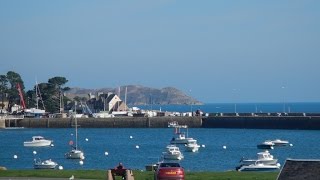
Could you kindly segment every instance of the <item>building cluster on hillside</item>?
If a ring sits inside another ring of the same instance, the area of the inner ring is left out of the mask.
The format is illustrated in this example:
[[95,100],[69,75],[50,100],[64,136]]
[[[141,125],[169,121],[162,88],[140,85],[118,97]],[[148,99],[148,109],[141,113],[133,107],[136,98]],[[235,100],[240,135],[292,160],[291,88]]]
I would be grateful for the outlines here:
[[[129,108],[125,102],[121,100],[117,94],[109,92],[108,93],[102,92],[94,94],[90,93],[88,95],[88,100],[75,102],[77,101],[70,102],[63,108],[60,107],[60,113],[51,114],[43,109],[33,108],[27,108],[23,109],[21,105],[16,104],[11,108],[11,112],[8,112],[3,108],[1,109],[0,114],[10,113],[11,114],[22,114],[26,117],[56,117],[60,118],[69,117],[76,117],[83,118],[87,117],[104,118],[119,116],[143,116],[147,117],[160,116],[186,116],[201,115],[197,112],[193,113],[189,112],[179,113],[181,112],[162,112],[160,108],[160,110],[142,110],[137,107],[133,107]],[[8,101],[4,99],[4,106],[7,107]]]

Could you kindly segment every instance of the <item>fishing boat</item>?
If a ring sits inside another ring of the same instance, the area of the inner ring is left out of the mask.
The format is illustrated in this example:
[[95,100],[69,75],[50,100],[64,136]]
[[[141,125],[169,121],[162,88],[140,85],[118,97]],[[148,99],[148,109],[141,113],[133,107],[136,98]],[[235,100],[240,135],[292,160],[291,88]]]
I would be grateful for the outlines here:
[[36,147],[49,146],[51,145],[53,141],[52,140],[48,140],[41,136],[33,136],[32,139],[32,141],[25,141],[24,144],[25,147]]
[[178,147],[175,145],[168,145],[167,147],[166,145],[166,150],[167,151],[163,152],[163,159],[166,160],[180,160],[184,158],[184,157],[179,148],[180,147]]
[[197,140],[193,139],[189,139],[187,142],[186,147],[185,145],[186,151],[191,152],[197,152],[199,149],[200,145],[197,144]]
[[261,152],[257,153],[257,159],[248,159],[242,158],[240,161],[240,162],[242,165],[246,165],[255,164],[253,163],[257,162],[267,165],[272,165],[277,164],[278,159],[275,159],[270,153],[270,152],[266,150],[266,151]]
[[[75,122],[75,144],[74,146],[73,141],[70,141],[69,144],[72,148],[70,151],[65,154],[65,157],[68,159],[84,159],[84,152],[78,149],[78,133],[77,126],[78,128],[77,122],[77,118],[78,117],[74,116]],[[76,112],[76,102],[75,104],[75,114]]]
[[187,129],[187,133],[188,131],[187,126],[183,125],[185,126],[181,125],[177,125],[175,128],[174,136],[173,137],[170,142],[172,144],[187,144],[190,139],[191,141],[193,138],[186,137],[189,136],[184,133],[186,132],[181,132],[181,128],[183,128]]
[[168,122],[168,128],[174,128],[178,126],[179,125],[177,121],[171,121],[173,122]]
[[262,143],[257,145],[257,148],[260,149],[273,149],[274,147],[272,146],[276,145],[272,142],[273,141],[267,140],[263,142]]
[[286,140],[274,139],[276,140],[271,140],[271,142],[273,142],[275,146],[287,146],[289,143],[290,142]]
[[247,165],[241,165],[235,169],[238,171],[272,171],[280,169],[280,165],[279,163],[272,165],[267,165],[257,161],[253,164]]
[[40,160],[42,159],[34,159],[34,169],[55,169],[58,164],[50,159],[42,161]]

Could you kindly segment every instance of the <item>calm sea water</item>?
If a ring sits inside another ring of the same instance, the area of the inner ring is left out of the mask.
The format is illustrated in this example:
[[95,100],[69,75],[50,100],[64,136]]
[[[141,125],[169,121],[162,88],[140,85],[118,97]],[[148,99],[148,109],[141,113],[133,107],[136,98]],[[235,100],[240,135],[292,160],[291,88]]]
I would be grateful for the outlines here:
[[[117,129],[109,128],[79,128],[79,144],[85,154],[84,164],[80,165],[78,160],[65,159],[64,154],[70,150],[68,143],[70,140],[74,140],[74,134],[75,130],[71,128],[53,129],[46,129],[27,128],[16,130],[0,129],[0,166],[4,166],[10,169],[33,169],[33,158],[49,159],[50,158],[57,162],[66,169],[100,169],[102,170],[112,168],[119,162],[123,162],[127,168],[145,170],[145,165],[157,162],[165,148],[169,143],[173,135],[173,128],[168,128],[150,129],[146,128],[138,129],[131,129],[121,128]],[[191,137],[197,139],[200,145],[205,145],[197,153],[185,152],[183,146],[179,146],[185,157],[181,162],[186,170],[195,171],[221,171],[234,170],[242,157],[255,158],[257,152],[261,152],[256,147],[256,145],[267,139],[281,139],[288,140],[293,146],[275,148],[269,152],[279,159],[279,162],[282,166],[286,158],[311,159],[320,159],[319,143],[320,135],[319,131],[293,130],[238,129],[227,129],[189,128],[187,134]],[[288,112],[320,112],[320,103],[288,103],[284,105],[280,103],[252,104],[237,104],[236,107],[237,112],[283,112],[283,108]],[[161,106],[162,111],[170,111],[185,112],[194,109],[200,109],[206,112],[234,112],[235,104],[207,104],[202,106]],[[23,146],[23,142],[31,139],[33,135],[41,135],[49,139],[54,140],[54,147],[50,147],[32,148]],[[160,106],[154,105],[152,109],[160,109]],[[32,154],[34,150],[38,153],[36,155]],[[107,157],[104,152],[108,152]],[[18,158],[14,159],[15,154]],[[147,110],[149,106],[145,106]],[[225,150],[223,146],[227,147]]]
[[[79,128],[79,144],[85,153],[84,165],[80,165],[78,160],[65,159],[64,155],[69,149],[68,143],[73,137],[74,129],[66,129],[31,129],[9,130],[0,130],[0,166],[4,166],[10,169],[33,169],[32,163],[35,157],[43,159],[51,158],[67,169],[108,169],[113,167],[119,162],[123,162],[126,167],[133,169],[145,169],[145,165],[157,162],[162,152],[172,137],[173,133],[173,129],[169,128],[149,129],[114,129],[110,128],[100,129],[91,129]],[[320,135],[319,131],[287,130],[233,129],[212,129],[190,128],[188,131],[188,136],[197,139],[200,145],[205,145],[197,153],[185,152],[183,146],[180,147],[185,157],[181,162],[186,170],[195,171],[220,171],[233,170],[238,163],[241,157],[250,157],[254,158],[259,151],[256,147],[257,144],[267,139],[273,139],[278,138],[288,140],[294,145],[292,146],[275,148],[274,150],[270,150],[273,155],[279,159],[280,164],[283,164],[286,158],[300,158],[298,159],[320,158],[319,143]],[[30,139],[33,135],[41,135],[49,139],[54,140],[54,147],[44,147],[32,148],[23,146],[23,142]],[[16,159],[12,158],[15,154],[19,157]],[[38,153],[36,155],[32,154],[34,150]],[[107,157],[104,152],[109,152]],[[228,147],[225,149],[221,148],[224,146]],[[138,144],[139,148],[135,148]]]

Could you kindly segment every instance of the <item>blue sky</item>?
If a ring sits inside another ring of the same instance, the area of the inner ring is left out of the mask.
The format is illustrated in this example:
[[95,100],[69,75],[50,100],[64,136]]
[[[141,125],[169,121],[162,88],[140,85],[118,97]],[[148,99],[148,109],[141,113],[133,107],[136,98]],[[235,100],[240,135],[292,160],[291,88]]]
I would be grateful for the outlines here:
[[97,88],[139,84],[147,87],[160,88],[171,86],[179,89],[203,102],[320,102],[320,69],[320,0],[270,0],[266,1],[250,0],[203,0],[199,1],[183,0],[160,0],[156,1],[142,0],[76,0],[72,1],[58,0],[51,1],[35,0],[0,0],[0,75],[12,70],[21,75],[27,88],[31,89],[37,77],[38,82],[46,82],[50,77],[61,76],[68,78],[68,87]]

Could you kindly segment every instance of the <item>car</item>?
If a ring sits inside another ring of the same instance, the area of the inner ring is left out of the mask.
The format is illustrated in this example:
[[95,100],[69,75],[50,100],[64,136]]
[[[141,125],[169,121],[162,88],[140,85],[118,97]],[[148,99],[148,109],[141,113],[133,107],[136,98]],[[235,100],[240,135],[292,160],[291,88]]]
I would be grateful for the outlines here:
[[185,173],[183,168],[179,163],[175,162],[162,162],[160,163],[159,163],[158,167],[155,173],[155,180],[184,180],[185,178]]

